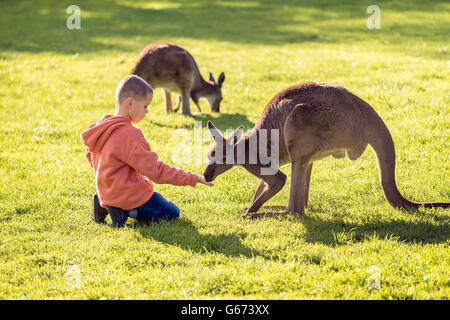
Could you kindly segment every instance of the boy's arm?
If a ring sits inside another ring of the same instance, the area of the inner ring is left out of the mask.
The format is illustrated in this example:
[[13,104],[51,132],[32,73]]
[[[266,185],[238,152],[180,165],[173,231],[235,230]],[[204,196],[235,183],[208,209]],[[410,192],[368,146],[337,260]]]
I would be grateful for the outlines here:
[[169,184],[181,186],[186,186],[188,185],[195,186],[198,180],[198,175],[189,171],[185,171],[181,169],[171,166],[159,160],[158,159],[158,155],[152,151],[148,143],[139,143],[134,150],[127,162],[131,166],[138,172],[158,184]]

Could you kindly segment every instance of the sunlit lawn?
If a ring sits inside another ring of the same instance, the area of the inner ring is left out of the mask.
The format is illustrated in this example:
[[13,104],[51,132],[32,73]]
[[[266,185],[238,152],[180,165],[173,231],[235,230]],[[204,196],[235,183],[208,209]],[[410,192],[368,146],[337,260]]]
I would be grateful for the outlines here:
[[[371,104],[386,122],[396,144],[398,189],[413,201],[450,201],[449,183],[450,95],[449,59],[450,3],[435,1],[377,2],[381,10],[381,30],[369,30],[366,25],[368,1],[139,1],[76,1],[81,10],[81,30],[66,29],[68,1],[2,1],[0,5],[0,137],[0,299],[236,299],[448,299],[450,295],[449,212],[442,209],[409,211],[393,209],[385,199],[379,184],[375,158],[370,147],[358,162],[328,158],[314,165],[309,205],[305,217],[247,220],[241,217],[252,198],[259,180],[237,166],[217,179],[213,188],[157,185],[155,189],[182,208],[180,220],[147,225],[130,220],[124,229],[94,223],[90,218],[90,197],[95,191],[94,175],[85,159],[80,133],[105,113],[114,113],[114,91],[119,80],[129,72],[141,49],[150,42],[175,42],[185,47],[193,54],[204,77],[226,73],[220,114],[213,114],[202,100],[203,113],[192,118],[177,114],[166,114],[162,91],[157,89],[148,117],[138,125],[163,161],[202,174],[206,164],[198,160],[200,150],[191,146],[196,132],[193,121],[202,121],[202,156],[212,142],[205,127],[210,119],[223,131],[243,125],[250,130],[273,95],[290,84],[313,80],[338,82]],[[268,204],[288,204],[290,178],[285,187]],[[380,272],[380,288],[368,285],[374,265]],[[182,128],[185,141],[177,137]],[[290,175],[289,165],[281,169]]]

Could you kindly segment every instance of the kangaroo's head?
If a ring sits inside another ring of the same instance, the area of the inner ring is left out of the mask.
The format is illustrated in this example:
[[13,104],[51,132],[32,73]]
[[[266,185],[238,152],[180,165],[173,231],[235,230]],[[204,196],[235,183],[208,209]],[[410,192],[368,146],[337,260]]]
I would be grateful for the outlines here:
[[229,137],[225,139],[217,128],[213,124],[211,121],[208,121],[208,127],[213,138],[215,143],[214,145],[208,153],[208,164],[205,170],[204,175],[205,180],[209,182],[213,181],[217,176],[225,172],[234,166],[235,162],[235,154],[234,149],[235,145],[239,140],[242,134],[243,125],[241,126],[234,131]]
[[216,81],[211,73],[209,75],[209,81],[206,82],[207,84],[203,91],[200,93],[202,97],[206,98],[207,101],[210,106],[212,111],[215,112],[219,112],[220,106],[220,104],[222,100],[222,95],[221,90],[225,77],[224,73],[222,72],[219,76],[218,80]]

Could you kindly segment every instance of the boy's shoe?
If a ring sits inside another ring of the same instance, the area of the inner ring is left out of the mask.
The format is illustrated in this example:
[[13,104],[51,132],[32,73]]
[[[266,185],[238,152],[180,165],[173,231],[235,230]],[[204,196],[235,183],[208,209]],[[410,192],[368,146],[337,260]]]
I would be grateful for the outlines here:
[[128,211],[124,210],[120,208],[108,206],[108,210],[113,224],[114,226],[120,228],[124,227],[126,221],[128,217]]
[[105,218],[107,217],[108,213],[108,212],[105,208],[101,207],[99,201],[98,196],[99,195],[96,194],[92,195],[91,208],[91,215],[94,221],[98,223],[105,223]]

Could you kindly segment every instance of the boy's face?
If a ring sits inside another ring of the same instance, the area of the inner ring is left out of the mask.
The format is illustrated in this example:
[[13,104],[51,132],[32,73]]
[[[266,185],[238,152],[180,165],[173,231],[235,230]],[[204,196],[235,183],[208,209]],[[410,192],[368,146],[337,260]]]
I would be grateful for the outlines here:
[[137,123],[144,118],[148,111],[147,106],[151,103],[153,96],[153,94],[147,94],[147,96],[143,98],[132,99],[128,109],[129,117],[132,122]]

